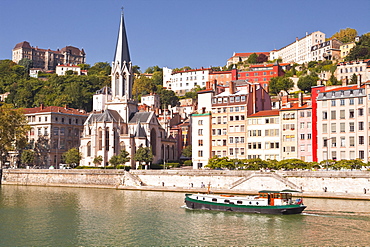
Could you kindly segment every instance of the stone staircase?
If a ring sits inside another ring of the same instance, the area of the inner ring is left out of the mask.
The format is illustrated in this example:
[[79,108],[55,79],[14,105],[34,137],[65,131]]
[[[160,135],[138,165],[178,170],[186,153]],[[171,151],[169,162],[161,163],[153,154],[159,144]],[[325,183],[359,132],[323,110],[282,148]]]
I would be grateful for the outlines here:
[[265,172],[261,173],[260,172],[256,172],[246,177],[243,177],[236,181],[232,183],[229,189],[232,189],[245,182],[252,178],[257,177],[270,177],[275,179],[285,184],[292,189],[295,189],[300,191],[300,188],[295,184],[291,182],[287,179],[275,173],[269,173]]
[[136,176],[127,171],[125,171],[125,179],[126,177],[124,184],[124,185],[135,186],[144,186],[147,185],[143,183],[138,176]]

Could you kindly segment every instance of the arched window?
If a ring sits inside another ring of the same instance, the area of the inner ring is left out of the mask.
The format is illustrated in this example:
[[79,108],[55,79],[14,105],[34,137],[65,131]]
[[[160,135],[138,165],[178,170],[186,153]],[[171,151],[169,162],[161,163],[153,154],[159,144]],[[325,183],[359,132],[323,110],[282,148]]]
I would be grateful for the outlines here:
[[98,130],[98,150],[102,150],[102,130],[100,127]]
[[105,137],[105,149],[108,150],[109,150],[109,139],[110,133],[109,132],[109,128],[106,128]]
[[113,96],[119,95],[119,73],[116,73],[115,76],[115,95]]
[[124,142],[120,142],[120,150],[126,150],[125,143]]
[[150,136],[150,140],[151,144],[150,145],[152,148],[152,154],[155,155],[156,155],[156,147],[157,143],[156,142],[157,138],[155,129],[153,128],[151,131]]
[[87,156],[90,157],[91,155],[91,142],[88,142],[87,145]]

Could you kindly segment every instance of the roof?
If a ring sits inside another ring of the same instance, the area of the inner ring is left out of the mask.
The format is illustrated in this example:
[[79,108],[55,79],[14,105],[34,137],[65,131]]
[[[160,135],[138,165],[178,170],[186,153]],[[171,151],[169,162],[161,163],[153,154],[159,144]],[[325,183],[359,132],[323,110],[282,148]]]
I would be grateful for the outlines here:
[[30,43],[26,41],[22,41],[24,42],[21,42],[15,45],[16,46],[12,49],[25,48],[31,48]]
[[279,116],[279,111],[278,109],[274,109],[272,110],[268,110],[260,111],[256,113],[250,115],[247,117],[256,117],[271,116]]
[[198,69],[194,69],[179,71],[173,71],[172,74],[183,73],[190,72],[203,71],[207,70],[212,71],[212,69],[210,68],[202,68]]
[[286,66],[291,64],[289,63],[280,63],[278,64],[274,63],[272,64],[256,64],[250,65],[250,68],[259,67],[271,67],[279,65],[280,66]]
[[90,124],[94,122],[123,122],[123,120],[118,112],[114,110],[107,109],[103,111],[105,112],[99,113],[94,113],[89,116],[87,120],[88,123]]
[[65,107],[51,106],[46,107],[42,106],[38,107],[32,108],[25,108],[24,111],[25,114],[45,113],[58,113],[71,114],[76,115],[87,116],[87,114],[84,110],[80,110],[72,108]]
[[287,111],[294,110],[305,109],[309,109],[313,107],[306,102],[303,103],[302,106],[299,106],[299,103],[295,102],[296,103],[291,103],[290,101],[290,107],[285,108],[281,108],[280,111]]
[[363,85],[360,87],[359,88],[357,84],[355,84],[348,86],[344,86],[331,89],[324,91],[320,92],[322,93],[327,92],[344,91],[351,90],[362,88],[365,88],[365,85]]
[[151,118],[154,113],[155,112],[136,112],[133,117],[129,120],[129,123],[139,123],[137,122],[143,123],[147,123]]
[[257,55],[260,54],[264,54],[268,56],[270,53],[271,52],[248,52],[246,53],[233,53],[235,54],[231,57],[248,57],[252,54],[256,53]]
[[139,121],[137,124],[137,125],[134,135],[136,137],[147,137],[147,135],[145,131],[141,125]]

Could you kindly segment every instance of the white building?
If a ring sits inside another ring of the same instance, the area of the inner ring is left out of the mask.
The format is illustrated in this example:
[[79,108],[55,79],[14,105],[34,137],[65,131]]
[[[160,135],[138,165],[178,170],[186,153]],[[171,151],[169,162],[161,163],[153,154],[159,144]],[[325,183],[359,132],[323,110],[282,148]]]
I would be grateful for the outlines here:
[[312,61],[311,52],[311,47],[317,44],[321,43],[325,41],[325,33],[317,31],[310,34],[306,33],[306,36],[300,39],[296,38],[296,41],[284,47],[279,50],[274,50],[270,52],[270,60],[281,58],[283,63],[306,63]]
[[340,47],[343,43],[340,41],[336,39],[330,39],[332,40],[325,41],[321,43],[311,46],[311,52],[310,56],[312,61],[335,60],[339,60],[341,57],[340,51],[341,53]]
[[181,71],[174,71],[164,66],[163,71],[163,86],[168,89],[174,91],[176,94],[181,96],[190,91],[198,85],[201,87],[205,87],[208,80],[209,82],[209,74],[211,70],[210,68],[205,68],[189,70]]
[[362,159],[365,163],[369,161],[369,141],[368,137],[369,121],[369,99],[365,96],[370,93],[369,85],[358,85],[342,86],[320,92],[317,99],[317,130],[318,128],[317,139],[318,146],[317,155],[319,161],[326,160],[347,160]]
[[57,65],[56,68],[56,74],[59,76],[67,75],[66,74],[67,71],[72,71],[73,74],[77,75],[81,75],[81,68],[79,66],[70,64],[64,64],[60,65]]
[[345,80],[347,84],[351,79],[354,74],[357,75],[357,80],[362,83],[366,82],[370,80],[370,58],[365,60],[346,62],[342,62],[337,65],[337,68],[335,72],[336,78],[341,81]]
[[210,151],[211,143],[210,144],[211,136],[211,113],[207,112],[209,113],[192,114],[191,121],[190,125],[192,126],[192,158],[193,168],[196,169],[204,168],[208,163],[209,158],[211,158],[211,149]]
[[253,159],[260,158],[264,160],[280,160],[280,129],[279,114],[279,110],[267,110],[265,111],[261,111],[251,115],[248,118],[247,133],[248,131],[247,144],[247,159]]
[[160,99],[158,94],[149,94],[151,95],[146,95],[141,97],[141,104],[144,104],[152,108],[153,109],[159,109],[160,107]]

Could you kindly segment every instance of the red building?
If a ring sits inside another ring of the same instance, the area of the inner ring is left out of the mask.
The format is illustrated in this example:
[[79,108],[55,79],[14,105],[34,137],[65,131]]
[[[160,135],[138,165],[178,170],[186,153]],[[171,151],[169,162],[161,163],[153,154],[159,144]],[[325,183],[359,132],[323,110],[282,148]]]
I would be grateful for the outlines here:
[[251,65],[248,69],[243,71],[239,71],[236,69],[232,70],[232,80],[246,80],[247,82],[254,83],[258,82],[265,90],[267,90],[269,82],[272,77],[282,76],[285,74],[284,69],[287,69],[290,65],[289,63],[285,63],[281,64],[275,63],[277,64],[259,64]]

